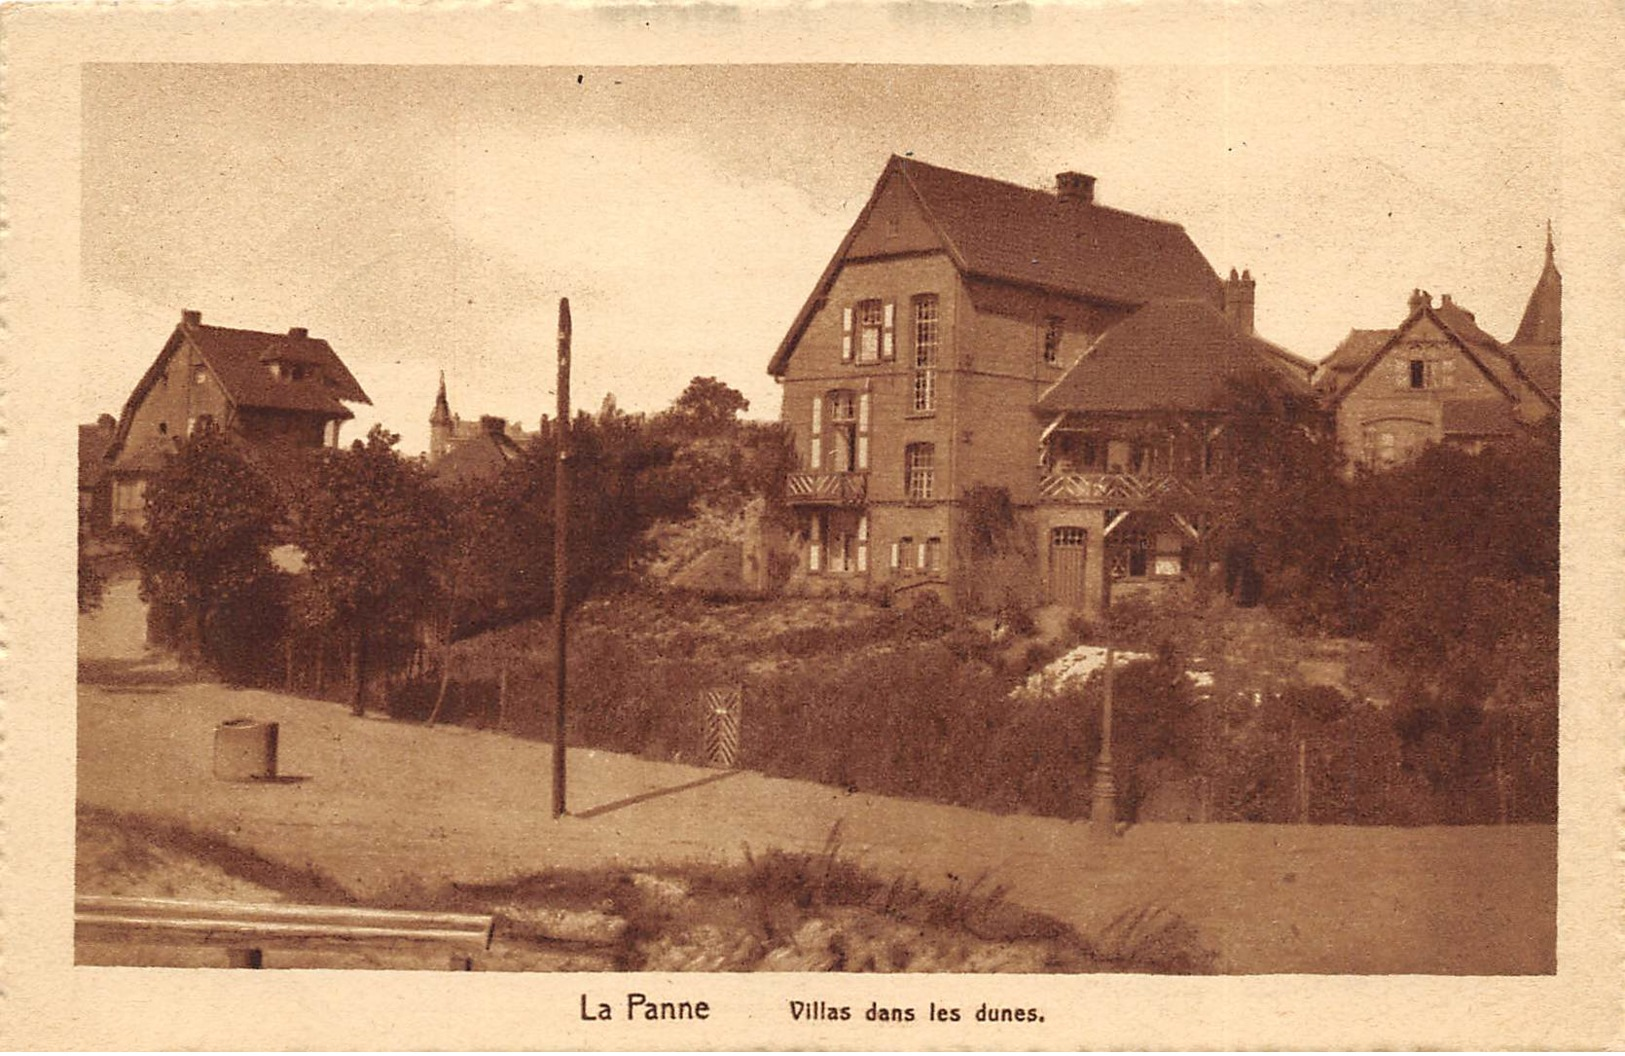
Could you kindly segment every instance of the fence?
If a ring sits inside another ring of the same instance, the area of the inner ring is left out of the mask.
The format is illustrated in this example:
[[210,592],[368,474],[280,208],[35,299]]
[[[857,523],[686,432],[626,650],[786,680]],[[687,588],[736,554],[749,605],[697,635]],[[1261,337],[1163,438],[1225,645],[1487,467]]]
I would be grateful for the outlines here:
[[75,939],[82,943],[172,945],[226,948],[230,967],[262,968],[264,949],[345,949],[410,945],[445,948],[454,969],[471,969],[471,952],[490,947],[494,924],[492,916],[293,904],[259,904],[85,895],[75,901]]

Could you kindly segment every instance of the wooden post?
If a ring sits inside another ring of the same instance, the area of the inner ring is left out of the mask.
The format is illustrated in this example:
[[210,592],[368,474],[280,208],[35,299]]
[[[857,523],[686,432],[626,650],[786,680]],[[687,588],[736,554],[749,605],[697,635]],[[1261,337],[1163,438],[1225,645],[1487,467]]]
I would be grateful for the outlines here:
[[1309,807],[1309,798],[1307,782],[1306,747],[1306,740],[1300,738],[1298,742],[1297,763],[1298,807],[1298,824],[1304,824],[1308,823]]
[[506,720],[508,697],[508,666],[505,658],[499,671],[499,691],[498,708],[496,728],[500,731],[506,728]]
[[354,633],[351,643],[350,668],[351,690],[351,700],[350,705],[352,715],[359,717],[365,715],[365,691],[364,676],[366,660],[365,653],[365,634],[359,627]]
[[1501,732],[1497,731],[1494,742],[1495,756],[1495,779],[1497,791],[1498,813],[1499,825],[1508,825],[1509,809],[1507,787],[1507,780],[1504,762],[1503,740]]
[[1107,646],[1105,657],[1103,702],[1101,720],[1101,747],[1095,770],[1090,820],[1092,831],[1098,836],[1114,836],[1116,823],[1115,793],[1111,748],[1114,671],[1115,656],[1113,647]]
[[568,579],[568,522],[569,500],[570,414],[569,384],[572,323],[567,297],[561,298],[559,304],[557,346],[557,460],[555,476],[553,617],[554,621],[554,729],[552,818],[557,819],[566,812],[566,618]]

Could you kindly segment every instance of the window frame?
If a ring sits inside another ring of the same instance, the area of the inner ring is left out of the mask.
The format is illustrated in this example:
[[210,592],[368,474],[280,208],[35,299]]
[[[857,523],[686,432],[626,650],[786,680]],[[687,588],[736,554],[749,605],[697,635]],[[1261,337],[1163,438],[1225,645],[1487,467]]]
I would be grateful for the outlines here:
[[913,382],[911,392],[912,413],[919,415],[934,414],[936,410],[936,373],[940,356],[941,328],[940,299],[937,293],[920,293],[911,298],[914,342]]
[[[873,365],[881,362],[884,355],[885,331],[885,301],[878,298],[868,298],[857,301],[854,306],[853,331],[854,344],[853,361],[861,365]],[[867,349],[867,337],[872,334],[874,343],[872,355]],[[869,315],[872,310],[872,322]]]
[[904,446],[904,491],[908,502],[924,502],[935,501],[935,444],[930,442],[915,442]]

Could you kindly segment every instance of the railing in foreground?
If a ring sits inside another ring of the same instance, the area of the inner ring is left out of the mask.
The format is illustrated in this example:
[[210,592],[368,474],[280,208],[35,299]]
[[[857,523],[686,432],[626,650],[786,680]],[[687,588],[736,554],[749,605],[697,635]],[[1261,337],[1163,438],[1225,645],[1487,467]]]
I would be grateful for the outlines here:
[[449,963],[458,970],[472,967],[467,951],[489,949],[494,927],[493,916],[294,904],[255,904],[93,895],[82,895],[75,901],[75,934],[77,942],[183,945],[227,948],[231,967],[261,968],[263,949],[306,949],[411,944],[444,947],[454,952]]

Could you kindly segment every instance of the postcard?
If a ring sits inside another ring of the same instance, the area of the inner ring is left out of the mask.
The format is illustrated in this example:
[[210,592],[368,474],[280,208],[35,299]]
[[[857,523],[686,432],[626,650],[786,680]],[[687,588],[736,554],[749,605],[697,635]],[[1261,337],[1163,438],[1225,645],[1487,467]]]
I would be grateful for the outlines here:
[[1620,176],[1619,15],[1568,4],[1462,12],[1096,5],[224,6],[14,6],[5,12],[7,81],[4,1037],[21,1048],[504,1049],[1604,1048],[1621,1043],[1620,800]]

